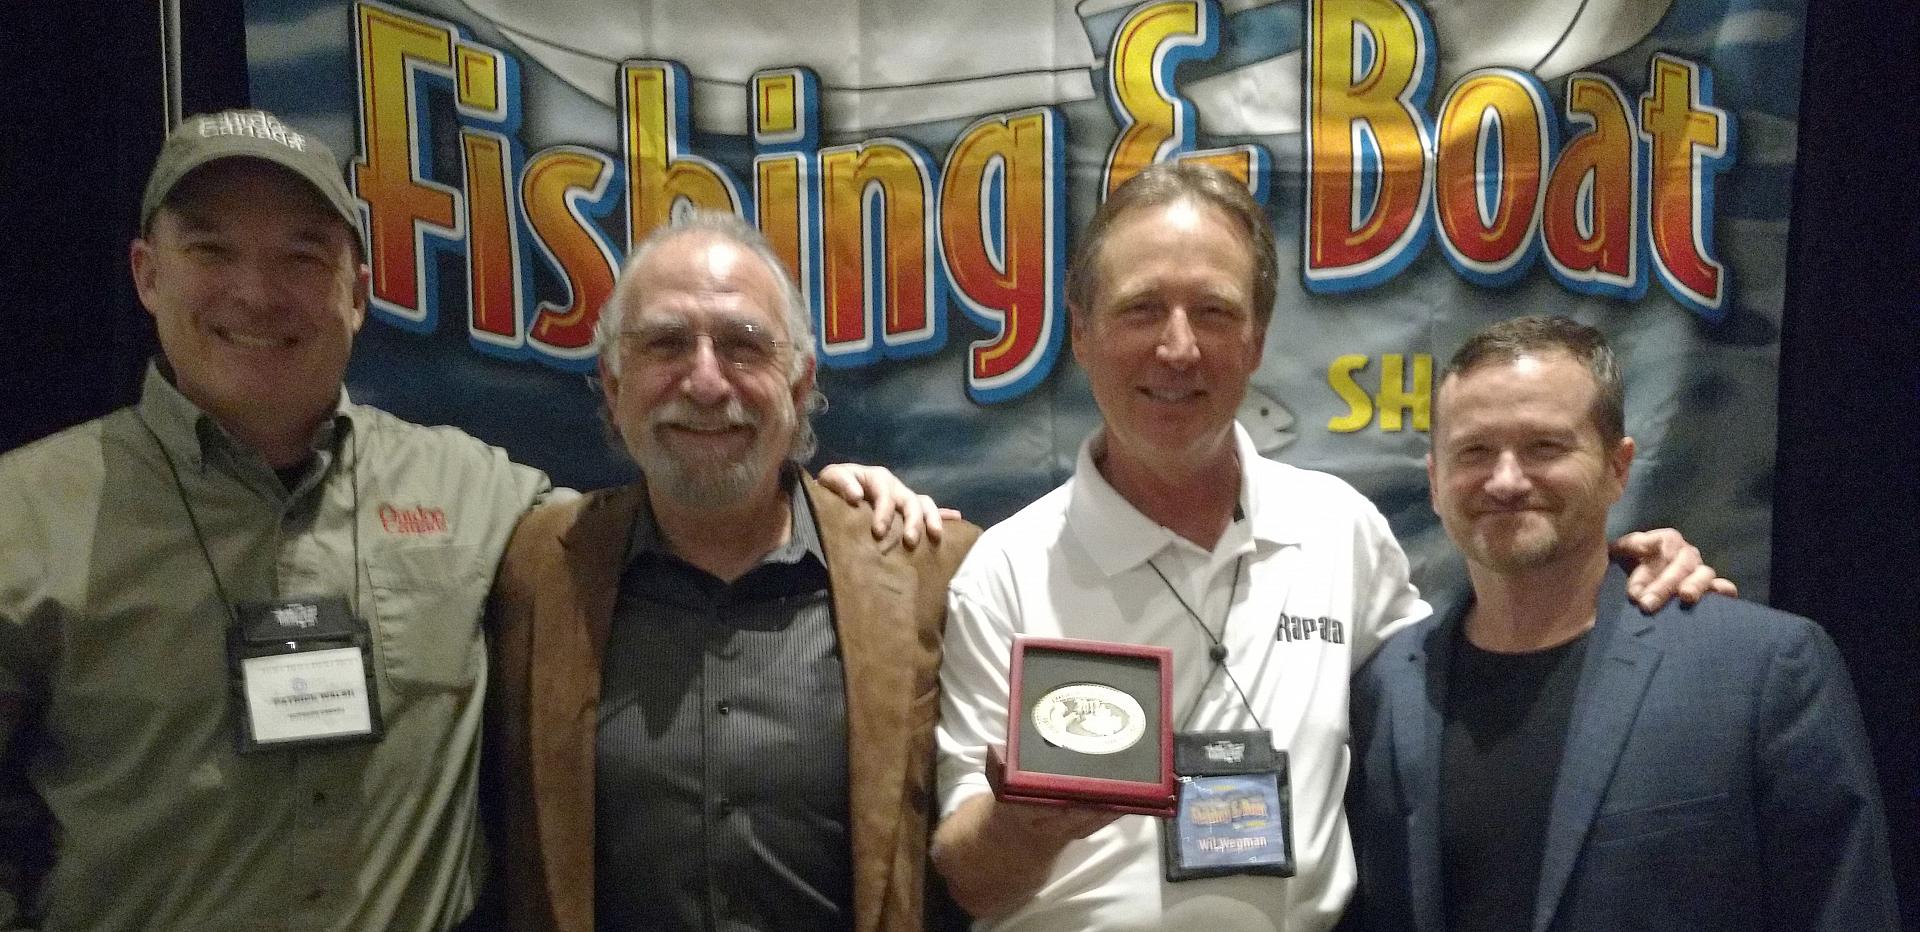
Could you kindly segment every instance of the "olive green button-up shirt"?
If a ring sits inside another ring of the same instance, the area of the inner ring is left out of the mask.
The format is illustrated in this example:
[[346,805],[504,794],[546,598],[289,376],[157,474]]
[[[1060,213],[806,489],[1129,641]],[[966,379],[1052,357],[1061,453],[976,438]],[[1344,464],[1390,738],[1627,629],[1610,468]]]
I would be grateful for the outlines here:
[[[478,874],[475,787],[486,671],[481,616],[497,560],[517,519],[550,488],[545,476],[455,429],[421,427],[346,400],[315,435],[313,465],[290,491],[258,455],[237,444],[153,369],[139,403],[0,457],[0,793],[24,780],[28,793],[0,801],[0,886],[16,877],[35,852],[16,830],[35,819],[18,804],[29,799],[52,814],[51,861],[35,895],[21,902],[0,888],[0,928],[238,930],[433,930],[449,928],[473,907]],[[378,743],[238,754],[224,643],[232,617],[225,603],[307,595],[345,596],[370,628],[377,695],[387,733]]]

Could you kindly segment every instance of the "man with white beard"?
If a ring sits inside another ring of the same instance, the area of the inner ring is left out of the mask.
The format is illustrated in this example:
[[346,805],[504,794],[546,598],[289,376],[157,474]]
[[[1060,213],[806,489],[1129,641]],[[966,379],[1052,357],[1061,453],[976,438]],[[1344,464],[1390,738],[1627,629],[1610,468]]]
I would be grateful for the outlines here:
[[497,885],[506,927],[517,929],[919,929],[922,920],[939,650],[946,583],[978,530],[950,520],[941,538],[910,550],[872,535],[873,512],[824,491],[799,467],[813,451],[814,358],[809,316],[788,275],[757,231],[731,214],[701,213],[657,233],[633,251],[600,318],[601,374],[610,425],[644,473],[643,481],[529,514],[508,546],[495,594],[497,668],[491,769],[503,794]]

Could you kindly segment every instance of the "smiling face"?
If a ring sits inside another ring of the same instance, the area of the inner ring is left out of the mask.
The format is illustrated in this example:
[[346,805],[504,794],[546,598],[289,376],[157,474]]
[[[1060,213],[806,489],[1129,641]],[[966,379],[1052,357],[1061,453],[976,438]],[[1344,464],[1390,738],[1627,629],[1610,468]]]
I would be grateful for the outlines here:
[[1597,385],[1587,367],[1565,352],[1551,351],[1486,364],[1444,378],[1435,398],[1435,433],[1428,465],[1432,503],[1450,537],[1474,566],[1508,575],[1578,563],[1605,552],[1607,512],[1622,494],[1635,447],[1630,437],[1608,445],[1594,419]]
[[1096,258],[1099,280],[1089,307],[1075,308],[1073,330],[1074,355],[1087,374],[1105,423],[1107,456],[1165,477],[1188,476],[1233,456],[1233,417],[1262,352],[1264,330],[1258,326],[1253,306],[1254,258],[1245,238],[1223,212],[1187,198],[1134,210],[1114,220]]
[[288,172],[253,159],[225,159],[199,169],[181,183],[130,252],[133,276],[141,302],[155,320],[160,343],[181,393],[230,429],[259,424],[274,432],[312,427],[336,404],[354,336],[364,319],[368,273],[355,259],[353,234],[311,187]]
[[615,298],[625,304],[618,341],[619,371],[601,364],[603,390],[612,420],[653,491],[690,507],[732,508],[778,494],[779,467],[793,447],[799,415],[813,382],[810,359],[796,372],[783,309],[784,293],[773,271],[751,251],[711,234],[691,233],[663,242],[646,254]]

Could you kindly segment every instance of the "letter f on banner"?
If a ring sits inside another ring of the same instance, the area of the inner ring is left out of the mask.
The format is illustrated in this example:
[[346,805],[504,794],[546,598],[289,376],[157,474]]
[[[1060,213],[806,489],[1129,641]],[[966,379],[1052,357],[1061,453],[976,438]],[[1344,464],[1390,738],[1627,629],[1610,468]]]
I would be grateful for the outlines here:
[[358,198],[366,203],[372,308],[391,324],[417,332],[431,332],[436,328],[439,300],[433,254],[458,248],[465,236],[462,191],[432,179],[430,109],[424,100],[432,88],[452,85],[457,32],[453,24],[416,17],[378,3],[355,4],[354,30],[361,155],[350,163],[348,178]]
[[1303,271],[1308,289],[1322,294],[1367,288],[1393,276],[1418,255],[1427,234],[1428,205],[1432,194],[1432,128],[1422,112],[1434,78],[1436,52],[1432,31],[1423,14],[1406,0],[1309,0],[1306,92],[1306,179]]

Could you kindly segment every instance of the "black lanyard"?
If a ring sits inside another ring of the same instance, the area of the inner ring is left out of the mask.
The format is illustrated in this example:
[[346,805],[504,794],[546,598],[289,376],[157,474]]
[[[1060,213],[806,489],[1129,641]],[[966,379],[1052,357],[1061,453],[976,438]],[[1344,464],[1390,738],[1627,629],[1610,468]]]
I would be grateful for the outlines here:
[[1244,566],[1244,554],[1236,558],[1233,580],[1231,584],[1218,635],[1208,628],[1200,616],[1184,599],[1159,568],[1149,559],[1147,563],[1169,592],[1210,642],[1209,653],[1211,664],[1208,677],[1202,684],[1187,712],[1181,719],[1179,730],[1185,731],[1196,713],[1207,689],[1217,675],[1224,675],[1234,689],[1257,728],[1265,729],[1243,689],[1226,665],[1229,651],[1223,640]]
[[[235,604],[225,590],[199,522],[192,506],[175,462],[159,436],[143,416],[135,417],[153,440],[166,465],[219,599],[225,608],[233,625],[238,628],[239,620]],[[358,451],[356,434],[349,425],[349,438],[352,451],[352,460],[349,464],[349,479],[351,494],[350,532],[351,540],[353,589],[352,612],[357,616],[360,609],[360,587],[358,513],[359,498],[357,476]]]

